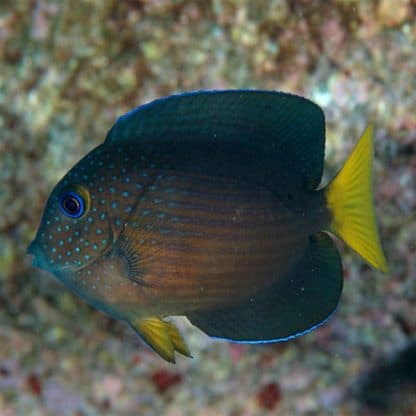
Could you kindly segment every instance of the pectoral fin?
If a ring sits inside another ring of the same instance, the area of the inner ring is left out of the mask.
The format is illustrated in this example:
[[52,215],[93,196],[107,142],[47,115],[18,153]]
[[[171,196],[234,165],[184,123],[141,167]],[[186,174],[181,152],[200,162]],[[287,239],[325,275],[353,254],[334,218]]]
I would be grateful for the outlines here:
[[146,343],[163,358],[168,362],[175,363],[175,351],[176,351],[187,357],[191,357],[189,350],[183,338],[174,324],[165,321],[157,317],[151,317],[129,322],[130,324]]

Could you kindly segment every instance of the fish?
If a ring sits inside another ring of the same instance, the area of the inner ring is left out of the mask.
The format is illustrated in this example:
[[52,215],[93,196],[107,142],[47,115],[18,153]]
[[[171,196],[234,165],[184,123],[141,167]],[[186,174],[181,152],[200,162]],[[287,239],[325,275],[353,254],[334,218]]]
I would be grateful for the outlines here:
[[306,98],[285,92],[256,90],[214,90],[189,92],[164,97],[138,107],[117,119],[103,142],[81,159],[56,185],[48,198],[38,230],[28,249],[35,266],[51,273],[70,290],[95,308],[130,325],[145,342],[166,361],[175,363],[177,353],[190,358],[191,353],[183,336],[169,317],[183,316],[210,337],[242,343],[264,343],[286,341],[314,330],[328,320],[338,306],[343,286],[343,267],[334,239],[340,238],[374,269],[387,273],[387,262],[380,242],[374,204],[372,171],[374,126],[369,124],[342,168],[328,184],[322,185],[325,144],[325,118],[321,107]]

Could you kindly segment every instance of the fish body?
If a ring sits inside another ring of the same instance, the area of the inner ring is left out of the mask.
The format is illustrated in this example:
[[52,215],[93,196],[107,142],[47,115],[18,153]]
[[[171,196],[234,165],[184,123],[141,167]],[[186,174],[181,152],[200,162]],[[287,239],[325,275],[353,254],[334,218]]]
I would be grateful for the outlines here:
[[323,166],[325,136],[323,115],[319,107],[306,99],[285,93],[239,90],[190,93],[168,97],[140,107],[120,118],[109,132],[105,141],[79,161],[56,186],[49,197],[37,235],[29,248],[35,265],[50,271],[69,288],[93,306],[130,324],[149,345],[168,361],[175,361],[175,351],[191,356],[185,342],[175,327],[164,318],[173,315],[183,315],[209,335],[239,342],[278,342],[308,332],[326,320],[336,307],[342,290],[342,268],[337,250],[326,231],[331,231],[340,236],[376,268],[386,270],[386,263],[379,242],[372,203],[371,180],[372,129],[368,128],[349,161],[327,188],[319,189]]

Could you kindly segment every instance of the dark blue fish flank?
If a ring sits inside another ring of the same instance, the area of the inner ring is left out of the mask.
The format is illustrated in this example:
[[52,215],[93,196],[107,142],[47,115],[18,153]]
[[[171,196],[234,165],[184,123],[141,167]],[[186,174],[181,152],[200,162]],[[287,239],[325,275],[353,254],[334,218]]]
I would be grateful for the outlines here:
[[372,126],[368,127],[342,170],[326,187],[320,188],[324,160],[325,126],[323,113],[317,105],[301,97],[279,92],[235,90],[188,93],[160,99],[138,108],[119,118],[108,134],[106,140],[75,165],[54,188],[47,202],[38,231],[28,250],[34,256],[34,265],[50,271],[70,289],[96,308],[129,323],[142,339],[167,361],[174,362],[176,352],[190,357],[186,343],[175,326],[166,317],[173,315],[184,315],[195,325],[211,336],[238,342],[278,342],[309,332],[327,319],[337,307],[343,284],[341,259],[328,231],[341,238],[375,268],[386,272],[387,266],[379,241],[372,197],[371,172],[373,141]]

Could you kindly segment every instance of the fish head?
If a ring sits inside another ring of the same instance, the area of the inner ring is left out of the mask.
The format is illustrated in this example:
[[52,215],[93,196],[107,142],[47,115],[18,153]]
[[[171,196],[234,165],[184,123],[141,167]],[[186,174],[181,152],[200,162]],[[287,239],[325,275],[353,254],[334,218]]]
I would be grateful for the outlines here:
[[52,191],[47,201],[40,224],[35,237],[28,248],[28,253],[33,256],[33,265],[40,268],[45,269],[57,275],[62,272],[68,273],[75,272],[85,267],[93,262],[110,248],[113,241],[113,237],[108,210],[108,199],[104,192],[100,194],[97,190],[103,188],[107,178],[107,174],[102,152],[97,151],[98,147],[86,156],[65,175]]

